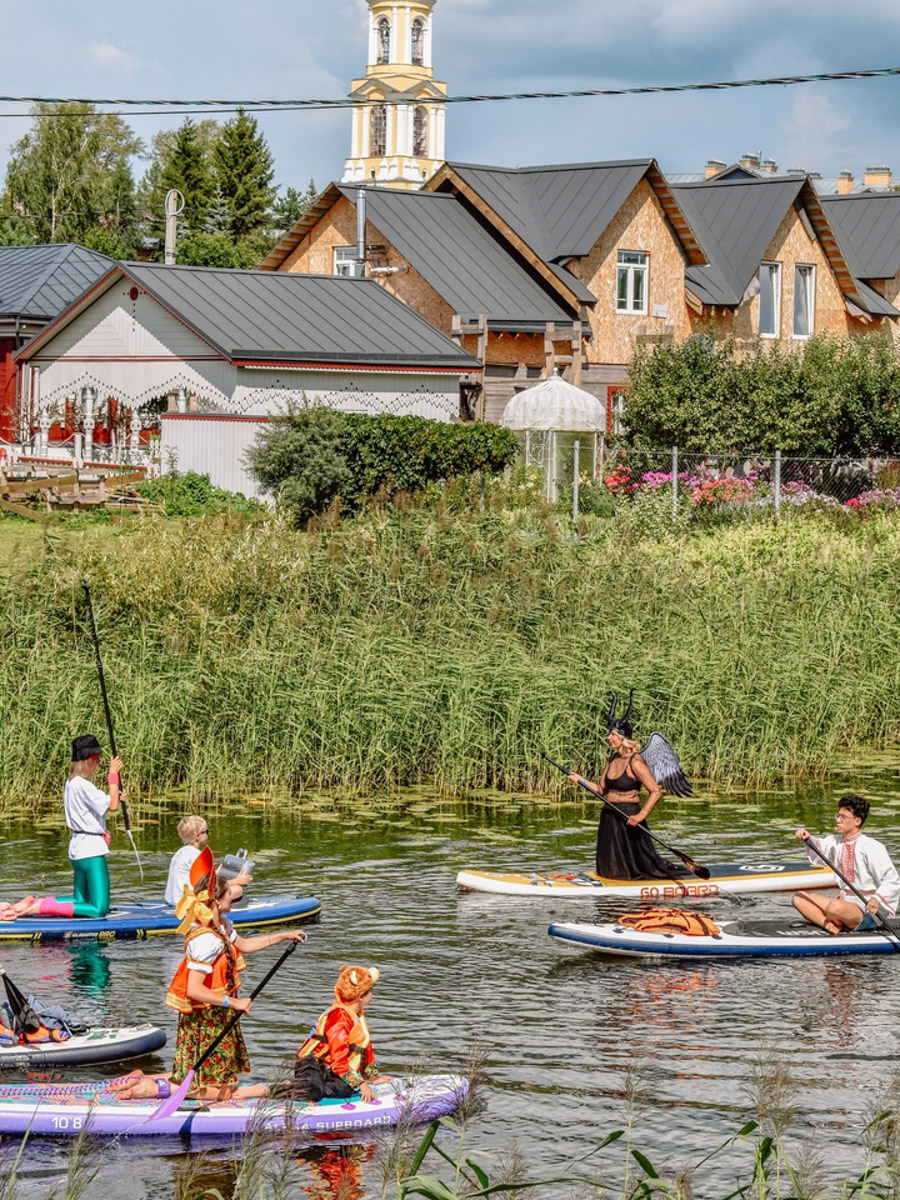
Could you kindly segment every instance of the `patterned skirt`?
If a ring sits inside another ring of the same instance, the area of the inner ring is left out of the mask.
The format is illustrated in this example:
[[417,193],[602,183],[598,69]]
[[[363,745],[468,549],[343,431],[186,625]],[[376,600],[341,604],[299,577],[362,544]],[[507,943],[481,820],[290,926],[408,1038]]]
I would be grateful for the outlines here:
[[[175,1055],[171,1079],[174,1084],[180,1083],[234,1014],[232,1009],[216,1006],[201,1009],[187,1014],[179,1014]],[[250,1061],[239,1023],[237,1023],[197,1072],[192,1082],[198,1086],[212,1086],[236,1083],[238,1075],[250,1073]]]

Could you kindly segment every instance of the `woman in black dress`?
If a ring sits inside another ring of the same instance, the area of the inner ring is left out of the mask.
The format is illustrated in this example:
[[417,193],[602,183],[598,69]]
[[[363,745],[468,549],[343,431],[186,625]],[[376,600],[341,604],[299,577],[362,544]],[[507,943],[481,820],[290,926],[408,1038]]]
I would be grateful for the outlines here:
[[[586,782],[607,799],[599,820],[596,854],[596,872],[602,877],[620,880],[631,879],[668,879],[688,874],[687,868],[666,861],[657,854],[652,840],[640,827],[649,828],[645,821],[660,800],[662,792],[659,784],[642,757],[640,744],[632,739],[631,717],[633,692],[622,718],[615,717],[615,695],[608,718],[608,741],[612,752],[599,783]],[[644,804],[640,804],[641,788],[647,788],[648,796]],[[574,773],[568,779],[576,785],[584,778]]]

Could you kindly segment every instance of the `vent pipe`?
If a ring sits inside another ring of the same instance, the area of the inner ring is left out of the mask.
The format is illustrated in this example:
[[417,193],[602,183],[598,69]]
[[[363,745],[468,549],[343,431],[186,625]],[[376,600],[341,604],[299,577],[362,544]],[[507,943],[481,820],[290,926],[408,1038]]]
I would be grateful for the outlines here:
[[366,189],[361,187],[357,194],[357,249],[358,275],[364,277],[366,273],[366,243],[367,205]]

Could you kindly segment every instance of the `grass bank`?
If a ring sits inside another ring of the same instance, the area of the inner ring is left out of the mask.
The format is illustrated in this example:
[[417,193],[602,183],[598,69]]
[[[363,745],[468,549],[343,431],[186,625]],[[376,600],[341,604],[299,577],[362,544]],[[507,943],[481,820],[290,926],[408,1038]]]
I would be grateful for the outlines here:
[[[1,553],[0,799],[21,801],[58,787],[74,732],[104,729],[80,582],[91,581],[118,734],[132,781],[159,786],[182,782],[210,796],[219,788],[388,787],[430,781],[450,791],[487,787],[545,789],[554,784],[539,760],[543,747],[589,772],[601,760],[607,690],[637,688],[638,732],[665,731],[690,769],[722,779],[752,781],[824,767],[836,752],[889,744],[900,734],[900,521],[885,515],[844,528],[798,516],[777,527],[761,523],[660,540],[625,539],[615,522],[594,520],[578,541],[555,515],[490,512],[462,516],[438,505],[424,510],[373,509],[361,519],[301,535],[278,519],[228,514],[197,520],[149,519],[125,530],[99,526],[33,540],[22,554]],[[22,535],[20,524],[0,522],[0,541]]]

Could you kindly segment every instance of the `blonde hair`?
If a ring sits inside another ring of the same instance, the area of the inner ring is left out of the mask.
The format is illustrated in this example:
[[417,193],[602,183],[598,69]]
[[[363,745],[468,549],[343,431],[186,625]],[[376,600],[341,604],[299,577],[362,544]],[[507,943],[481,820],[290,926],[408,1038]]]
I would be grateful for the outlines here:
[[69,779],[76,777],[87,778],[95,771],[98,764],[94,757],[93,758],[71,761]]
[[196,815],[188,815],[181,819],[178,824],[177,829],[178,834],[182,841],[185,845],[190,844],[199,836],[201,830],[207,823],[204,819]]
[[621,744],[617,751],[618,754],[628,759],[632,758],[639,753],[641,748],[639,742],[620,734],[622,739]]

